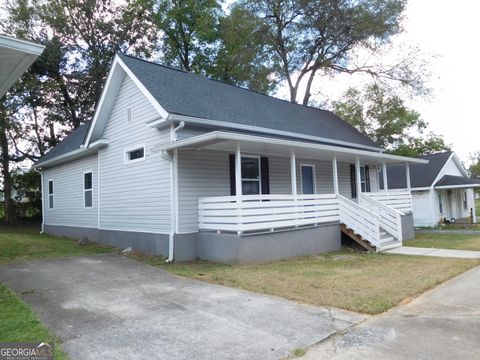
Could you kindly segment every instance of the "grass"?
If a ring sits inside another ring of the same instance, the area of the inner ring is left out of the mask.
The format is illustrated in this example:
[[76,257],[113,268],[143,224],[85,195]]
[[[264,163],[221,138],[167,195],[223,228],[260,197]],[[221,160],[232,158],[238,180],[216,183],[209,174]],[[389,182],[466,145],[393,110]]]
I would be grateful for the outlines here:
[[414,239],[404,242],[405,246],[432,248],[457,249],[460,250],[473,250],[480,251],[480,232],[478,235],[462,234],[461,233],[455,234],[422,233],[417,235]]
[[[17,261],[41,258],[48,258],[111,252],[113,248],[94,244],[83,246],[79,246],[76,241],[68,238],[39,234],[39,228],[31,225],[13,226],[0,226],[0,265]],[[67,355],[60,348],[60,340],[53,337],[37,318],[33,311],[10,290],[0,283],[0,342],[46,342],[55,344],[55,360],[67,359]],[[27,290],[21,295],[35,294]]]
[[435,286],[480,264],[479,260],[430,258],[387,254],[375,254],[355,253],[345,250],[340,252],[315,256],[309,256],[295,259],[262,264],[242,265],[229,265],[217,264],[201,261],[167,264],[160,258],[133,253],[134,258],[162,268],[178,275],[214,283],[281,297],[298,302],[319,306],[337,307],[358,312],[372,314],[380,313],[414,297]]
[[89,245],[79,246],[76,241],[68,238],[39,234],[39,228],[32,226],[0,226],[0,265],[3,264],[21,260],[27,260],[39,258],[48,258],[69,256],[76,255],[85,255],[99,253],[111,252],[115,250],[110,247],[93,244]]
[[46,342],[50,344],[55,344],[54,351],[54,357],[56,360],[67,359],[66,355],[60,348],[60,341],[54,338],[52,334],[43,326],[29,307],[16,296],[13,292],[0,283],[0,342]]

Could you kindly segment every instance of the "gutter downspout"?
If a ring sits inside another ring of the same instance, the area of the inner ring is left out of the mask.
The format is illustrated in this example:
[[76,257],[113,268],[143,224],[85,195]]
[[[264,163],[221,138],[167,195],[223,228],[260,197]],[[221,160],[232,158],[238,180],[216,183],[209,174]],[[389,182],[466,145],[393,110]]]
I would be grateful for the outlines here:
[[[175,234],[176,230],[177,214],[176,210],[177,202],[177,189],[176,185],[177,181],[178,154],[178,150],[175,149],[170,159],[171,197],[171,228],[169,236],[169,255],[166,261],[167,263],[172,262],[174,258]],[[177,127],[171,127],[171,141],[173,142],[177,140],[177,131],[183,129],[185,125],[185,121],[181,121]]]
[[44,207],[44,195],[43,191],[44,177],[43,172],[41,172],[35,168],[33,168],[35,172],[37,172],[41,177],[41,188],[40,186],[41,194],[42,213],[42,218],[41,229],[40,234],[43,234],[45,230],[45,219],[44,212],[45,214]]

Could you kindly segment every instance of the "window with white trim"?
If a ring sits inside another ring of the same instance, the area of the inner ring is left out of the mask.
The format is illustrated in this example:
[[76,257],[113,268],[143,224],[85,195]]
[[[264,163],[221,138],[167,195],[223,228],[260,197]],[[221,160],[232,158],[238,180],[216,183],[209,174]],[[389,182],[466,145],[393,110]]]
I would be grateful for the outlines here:
[[370,182],[369,171],[369,167],[364,165],[361,165],[360,168],[360,175],[361,191],[364,192],[370,192]]
[[464,210],[468,210],[467,192],[468,191],[463,191],[463,202]]
[[84,173],[84,206],[85,208],[89,208],[93,207],[93,173],[91,172],[88,172]]
[[242,190],[242,195],[256,195],[261,194],[261,180],[260,161],[260,157],[252,156],[242,156],[241,159]]
[[443,206],[441,193],[438,193],[439,209],[440,214],[443,214]]
[[140,161],[145,159],[145,147],[143,146],[138,146],[140,147],[130,149],[125,151],[125,163],[128,163]]
[[53,209],[54,207],[54,184],[53,180],[49,180],[48,183],[48,205],[49,209]]

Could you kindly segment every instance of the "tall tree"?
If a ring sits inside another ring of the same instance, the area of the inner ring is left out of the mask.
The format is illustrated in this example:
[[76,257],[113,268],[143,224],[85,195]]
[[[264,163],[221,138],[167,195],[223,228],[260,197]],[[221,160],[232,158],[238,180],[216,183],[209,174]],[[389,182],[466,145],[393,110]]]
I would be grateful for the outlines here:
[[[357,1],[337,0],[241,0],[241,4],[255,13],[268,26],[272,54],[281,65],[280,71],[276,75],[287,82],[290,93],[290,101],[295,102],[299,101],[305,105],[309,103],[315,76],[319,73],[336,73],[340,72],[352,74],[360,72],[369,74],[375,77],[399,81],[403,84],[412,86],[420,90],[424,90],[423,83],[416,72],[412,71],[411,58],[401,59],[397,64],[388,65],[364,63],[358,64],[353,63],[352,58],[357,51],[362,50],[372,55],[377,54],[392,36],[402,31],[400,24],[406,0],[361,0]],[[303,96],[299,99],[301,90],[303,90]]]
[[213,62],[206,69],[208,75],[213,78],[220,80],[224,82],[241,86],[264,93],[268,93],[272,92],[278,82],[271,76],[272,72],[278,71],[277,66],[269,53],[268,38],[268,29],[266,25],[248,9],[237,5],[233,5],[230,10],[229,14],[220,20],[219,29],[219,44]]
[[368,136],[380,146],[396,154],[408,156],[418,156],[450,149],[441,136],[436,135],[431,132],[424,134],[428,124],[422,120],[419,113],[407,107],[404,102],[392,89],[373,84],[368,86],[361,90],[353,88],[348,89],[341,99],[333,102],[333,109],[336,114],[351,124],[362,133]]
[[169,65],[177,66],[185,70],[200,73],[204,70],[211,60],[215,50],[215,45],[218,39],[218,32],[219,22],[222,15],[222,11],[221,2],[216,0],[160,0],[152,4],[154,22],[160,33],[162,55],[165,63]]

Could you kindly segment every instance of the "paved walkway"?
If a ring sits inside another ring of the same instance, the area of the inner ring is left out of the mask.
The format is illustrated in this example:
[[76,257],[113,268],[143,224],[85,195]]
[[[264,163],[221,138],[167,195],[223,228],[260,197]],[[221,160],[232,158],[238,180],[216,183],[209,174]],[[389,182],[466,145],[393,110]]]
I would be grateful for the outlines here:
[[309,349],[303,360],[356,360],[373,359],[406,360],[414,359],[429,360],[480,359],[480,268],[476,268],[443,284],[419,297],[406,305],[400,306],[379,316],[372,317],[361,324],[350,328]]
[[366,316],[345,311],[302,305],[282,299],[179,277],[162,270],[116,254],[32,261],[0,266],[0,281],[19,293],[23,300],[30,304],[42,321],[53,333],[63,341],[62,346],[72,360],[107,359],[177,359],[197,360],[202,359],[223,360],[278,359],[289,355],[294,349],[307,347],[364,320]]
[[449,249],[426,248],[418,247],[409,247],[403,246],[401,247],[385,251],[386,253],[408,255],[415,255],[424,256],[441,257],[458,258],[471,259],[480,259],[480,251],[459,250]]
[[419,229],[415,230],[416,235],[417,234],[452,234],[473,235],[479,235],[480,237],[480,229],[475,230],[473,229],[442,229]]

